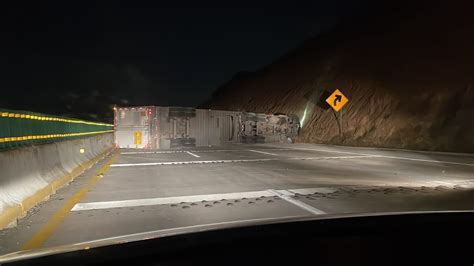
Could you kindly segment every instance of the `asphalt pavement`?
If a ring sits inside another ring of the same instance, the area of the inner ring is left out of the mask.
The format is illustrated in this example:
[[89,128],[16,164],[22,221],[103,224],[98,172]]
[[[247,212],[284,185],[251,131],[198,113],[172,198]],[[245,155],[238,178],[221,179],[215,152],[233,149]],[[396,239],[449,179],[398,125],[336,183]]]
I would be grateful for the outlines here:
[[233,145],[221,147],[209,147],[175,151],[121,150],[119,155],[110,156],[75,179],[72,183],[32,210],[13,228],[0,231],[0,254],[31,248],[57,246],[150,231],[207,224],[284,218],[347,213],[364,213],[405,211],[474,210],[474,154],[444,153],[302,144],[263,144],[259,145]]

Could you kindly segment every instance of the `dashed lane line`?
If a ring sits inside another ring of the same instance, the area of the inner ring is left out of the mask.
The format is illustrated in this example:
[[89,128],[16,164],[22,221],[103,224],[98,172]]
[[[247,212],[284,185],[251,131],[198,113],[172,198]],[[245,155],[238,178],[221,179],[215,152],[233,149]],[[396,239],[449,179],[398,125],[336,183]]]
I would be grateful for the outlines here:
[[[199,153],[203,153],[224,152],[247,152],[251,150],[245,149],[217,149],[215,150],[179,150],[159,151],[123,151],[122,150],[121,155],[126,155],[147,154],[163,154],[182,153],[188,152]],[[274,151],[290,151],[295,149],[289,148],[281,148],[275,149],[271,148],[273,149],[265,149],[263,150]]]
[[166,162],[144,163],[134,163],[114,164],[110,166],[113,167],[127,167],[148,166],[157,166],[178,165],[203,164],[208,164],[227,163],[231,163],[252,162],[257,162],[270,161],[273,159],[241,159],[237,160],[219,160],[197,161],[182,161]]
[[[365,156],[370,156],[382,158],[401,160],[417,161],[421,162],[434,163],[441,163],[454,165],[469,166],[474,166],[474,163],[464,163],[458,162],[437,160],[413,158],[396,156],[392,156],[372,154],[355,152],[343,151],[325,149],[305,148],[300,147],[296,148],[278,148],[264,149],[267,151],[296,151],[300,150],[305,151],[311,151],[331,153],[335,153],[352,155]],[[120,152],[124,155],[143,154],[159,154],[182,153],[187,152],[183,150],[179,150],[175,151],[148,151]],[[236,149],[224,149],[220,150],[190,150],[189,152],[198,153],[221,152],[240,152],[251,151],[256,152],[256,150]],[[265,152],[271,155],[277,155],[268,153],[270,152]],[[257,152],[264,153],[259,151]]]
[[268,197],[274,196],[274,194],[270,192],[265,190],[266,191],[254,191],[231,193],[215,194],[199,195],[185,196],[171,197],[159,198],[137,199],[129,200],[111,201],[99,202],[81,203],[77,203],[71,211],[76,211],[93,210],[114,208],[131,207],[148,206],[155,205],[172,204],[184,202],[216,201],[223,199],[230,200],[245,198],[249,198]]
[[107,209],[113,208],[136,207],[182,203],[184,202],[188,203],[197,202],[208,201],[233,200],[247,198],[256,198],[277,196],[301,208],[305,208],[314,214],[322,214],[325,213],[310,206],[305,206],[305,203],[299,201],[290,199],[295,193],[304,194],[311,194],[316,192],[323,193],[332,193],[336,191],[336,188],[325,188],[294,189],[284,190],[276,190],[272,189],[259,191],[252,191],[214,194],[183,196],[156,198],[138,199],[111,201],[78,203],[73,207],[71,211],[81,211]]
[[172,151],[145,151],[129,152],[125,152],[123,151],[119,154],[124,155],[129,155],[146,154],[166,154],[183,153],[187,151],[181,150],[174,150]]
[[186,153],[194,157],[199,158],[200,158],[200,156],[189,151],[186,151]]
[[184,161],[164,162],[142,163],[132,163],[112,164],[111,167],[128,167],[151,166],[188,165],[199,164],[206,164],[229,163],[235,163],[258,162],[278,161],[291,160],[321,160],[344,159],[369,158],[374,157],[379,157],[375,155],[360,155],[358,156],[341,156],[319,157],[305,157],[283,158],[272,158],[250,159],[245,159],[223,160],[217,160],[195,161]]
[[249,151],[257,153],[264,154],[268,155],[277,156],[277,154],[273,153],[266,152],[257,150],[249,150]]
[[292,189],[288,189],[288,191],[297,194],[301,194],[305,195],[317,193],[329,194],[337,191],[338,189],[331,187],[318,187],[316,188],[310,188]]
[[287,190],[280,191],[271,189],[270,188],[269,192],[290,203],[315,215],[327,214],[323,211],[303,202],[293,198],[294,195],[295,194]]

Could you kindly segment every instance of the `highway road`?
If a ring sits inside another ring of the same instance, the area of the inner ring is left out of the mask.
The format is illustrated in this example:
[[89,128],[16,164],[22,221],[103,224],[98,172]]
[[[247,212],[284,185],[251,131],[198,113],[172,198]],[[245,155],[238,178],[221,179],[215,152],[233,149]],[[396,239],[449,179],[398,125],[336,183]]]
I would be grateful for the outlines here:
[[149,231],[207,224],[216,224],[242,220],[260,221],[283,218],[334,214],[432,210],[474,210],[474,155],[318,145],[302,144],[263,144],[259,145],[237,145],[174,151],[121,150],[85,172],[69,185],[35,208],[13,228],[0,231],[0,254],[26,249],[75,243]]

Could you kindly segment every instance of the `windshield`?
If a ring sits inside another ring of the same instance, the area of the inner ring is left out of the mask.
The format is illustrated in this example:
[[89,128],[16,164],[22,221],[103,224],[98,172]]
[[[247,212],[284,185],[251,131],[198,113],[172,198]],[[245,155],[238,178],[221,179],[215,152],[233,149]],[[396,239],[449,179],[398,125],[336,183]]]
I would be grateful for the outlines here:
[[474,74],[474,22],[463,6],[429,4],[393,5],[363,1],[339,0],[256,7],[170,7],[117,3],[40,3],[5,9],[2,15],[0,125],[0,255],[18,251],[72,244],[145,232],[213,224],[263,223],[282,219],[349,214],[360,215],[395,212],[472,210],[474,206],[473,182],[474,166]]

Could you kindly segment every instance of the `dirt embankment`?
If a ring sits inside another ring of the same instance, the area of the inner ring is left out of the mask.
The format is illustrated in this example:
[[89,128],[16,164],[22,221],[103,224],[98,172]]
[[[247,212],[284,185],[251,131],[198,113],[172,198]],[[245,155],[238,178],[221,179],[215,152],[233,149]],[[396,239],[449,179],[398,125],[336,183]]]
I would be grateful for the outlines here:
[[[333,30],[306,42],[302,46],[257,72],[241,72],[217,90],[209,101],[202,106],[217,109],[240,110],[271,113],[280,112],[297,115],[302,119],[303,127],[298,141],[304,142],[446,151],[474,152],[474,20],[470,15],[470,10],[462,7],[441,7],[422,9],[401,13],[393,12],[355,22],[350,20]],[[331,110],[324,102],[325,97],[337,87],[351,100],[343,109],[342,115]]]

